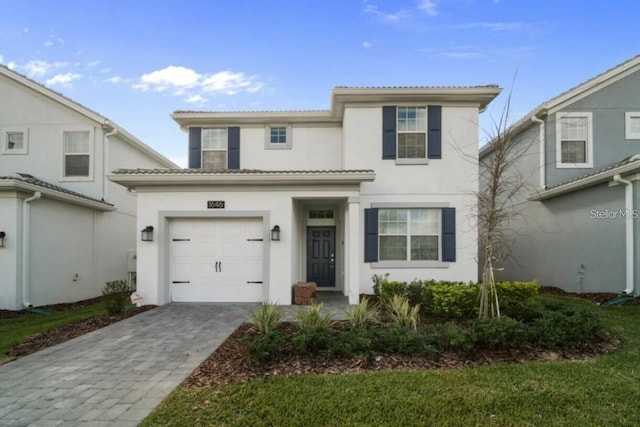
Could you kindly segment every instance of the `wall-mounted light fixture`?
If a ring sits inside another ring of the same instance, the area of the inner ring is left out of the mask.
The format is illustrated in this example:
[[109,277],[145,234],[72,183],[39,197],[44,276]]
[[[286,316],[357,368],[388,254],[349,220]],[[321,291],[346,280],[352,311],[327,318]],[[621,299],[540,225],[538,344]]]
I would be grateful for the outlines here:
[[153,226],[148,226],[141,230],[141,240],[144,241],[153,241]]
[[280,239],[280,229],[279,225],[274,225],[274,226],[271,230],[271,240],[274,241],[279,241]]
[[0,248],[4,247],[4,242],[6,234],[4,231],[0,231]]

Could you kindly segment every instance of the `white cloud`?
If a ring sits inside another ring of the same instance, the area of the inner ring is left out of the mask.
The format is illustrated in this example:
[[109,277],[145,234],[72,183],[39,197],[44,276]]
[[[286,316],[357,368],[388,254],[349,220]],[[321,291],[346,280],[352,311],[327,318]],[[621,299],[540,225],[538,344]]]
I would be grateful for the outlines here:
[[201,93],[233,95],[243,91],[253,93],[260,91],[265,85],[254,76],[248,76],[241,72],[234,72],[226,70],[211,74],[201,74],[190,68],[172,65],[160,70],[157,70],[142,76],[133,88],[143,91],[168,92],[175,96],[186,95],[188,103],[204,104],[207,100]]
[[104,80],[104,82],[111,83],[115,84],[120,83],[123,81],[122,77],[118,76],[114,76]]
[[17,64],[13,61],[11,61],[7,63],[7,67],[12,70],[14,70],[17,66]]
[[436,5],[434,1],[432,0],[420,0],[418,7],[421,11],[431,16],[433,16],[437,15]]
[[100,61],[96,60],[97,61],[91,61],[88,63],[86,64],[87,68],[91,68],[95,67],[100,64]]
[[0,55],[0,63],[2,63],[4,58],[3,59],[3,55]]
[[66,86],[70,86],[71,82],[78,79],[82,77],[80,74],[72,73],[66,73],[64,74],[59,74],[45,81],[45,84],[50,86],[55,85]]
[[48,40],[44,42],[44,46],[46,47],[50,47],[54,45],[54,43],[50,40]]
[[67,67],[70,64],[66,62],[48,62],[41,60],[31,60],[24,65],[24,69],[29,77],[41,77],[49,73],[51,70],[63,68]]
[[367,49],[371,47],[373,45],[369,42],[365,41],[365,43],[364,41],[362,45],[364,48],[368,48]]
[[366,3],[364,10],[367,13],[371,14],[380,19],[384,21],[391,22],[397,22],[403,19],[411,17],[412,15],[411,11],[407,10],[401,10],[395,13],[385,13],[381,11],[377,6],[372,4]]

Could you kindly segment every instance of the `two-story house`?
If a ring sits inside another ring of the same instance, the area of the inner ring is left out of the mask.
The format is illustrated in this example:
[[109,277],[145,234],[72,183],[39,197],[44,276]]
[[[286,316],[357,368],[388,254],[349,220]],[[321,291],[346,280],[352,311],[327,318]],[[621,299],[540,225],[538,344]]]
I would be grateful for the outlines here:
[[115,169],[131,167],[171,168],[176,165],[103,116],[42,85],[4,66],[0,67],[0,194],[0,309],[13,309],[86,299],[100,295],[106,282],[128,278],[135,269],[134,251],[136,246],[136,198],[132,193],[106,179],[106,174]]
[[335,87],[329,111],[258,112],[212,112],[178,111],[171,116],[189,136],[189,170],[122,169],[108,178],[136,191],[138,199],[138,228],[150,231],[138,244],[138,288],[149,304],[164,304],[174,301],[269,301],[290,305],[292,285],[300,281],[315,281],[321,290],[338,290],[356,304],[360,293],[372,291],[372,275],[389,273],[394,280],[425,278],[469,281],[477,279],[476,242],[476,194],[478,186],[478,115],[501,91],[496,85],[469,87],[395,87],[367,88]]
[[[638,217],[640,210],[640,55],[625,62],[541,104],[507,130],[514,137],[514,152],[522,153],[513,167],[529,185],[515,197],[514,211],[522,213],[505,227],[511,231],[512,257],[496,275],[502,279],[521,280],[538,279],[541,284],[557,286],[571,292],[613,292],[638,293],[640,280],[640,233]],[[492,145],[488,144],[480,150],[480,159],[483,163],[492,157]]]

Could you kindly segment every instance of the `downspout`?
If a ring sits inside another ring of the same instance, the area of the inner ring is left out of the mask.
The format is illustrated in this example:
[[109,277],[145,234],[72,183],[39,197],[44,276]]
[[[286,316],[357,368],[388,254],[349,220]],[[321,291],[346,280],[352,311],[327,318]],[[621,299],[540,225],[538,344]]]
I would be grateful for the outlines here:
[[[109,147],[109,142],[108,138],[118,133],[118,129],[114,127],[109,133],[104,134],[103,141],[103,171],[102,178],[103,182],[102,197],[105,202],[108,198],[108,181],[106,175],[112,171],[107,171],[108,166],[110,157],[109,156],[110,152]],[[109,122],[104,125],[111,126]]]
[[[631,181],[623,179],[619,173],[613,177],[614,181],[625,185],[625,201],[626,239],[626,288],[623,293],[631,296],[634,292],[634,223],[632,214],[633,210],[633,185]],[[636,157],[640,160],[640,156],[632,156],[632,160]]]
[[33,196],[23,200],[22,219],[22,305],[26,308],[33,307],[29,300],[30,276],[30,202],[37,200],[41,198],[41,192],[36,192],[32,195]]
[[540,186],[541,190],[546,190],[545,161],[545,141],[546,137],[545,132],[545,121],[535,116],[530,117],[532,121],[539,124],[539,136],[540,152],[539,157],[540,165]]

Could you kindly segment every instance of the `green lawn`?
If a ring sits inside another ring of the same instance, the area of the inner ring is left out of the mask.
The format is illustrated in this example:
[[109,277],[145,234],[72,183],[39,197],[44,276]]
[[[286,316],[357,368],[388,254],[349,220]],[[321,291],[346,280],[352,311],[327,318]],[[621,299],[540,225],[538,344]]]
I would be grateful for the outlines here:
[[[452,370],[368,373],[331,376],[316,376],[278,377],[246,383],[235,383],[215,388],[177,388],[142,425],[289,426],[401,426],[604,426],[640,426],[640,307],[594,307],[611,330],[626,340],[626,347],[617,353],[589,361],[571,362],[542,362],[498,365]],[[581,301],[573,300],[575,304],[586,304]]]
[[63,311],[55,312],[51,314],[31,314],[20,318],[0,320],[0,364],[7,361],[5,354],[10,347],[20,342],[26,338],[32,335],[54,329],[69,324],[105,314],[104,305],[100,302],[95,304]]

